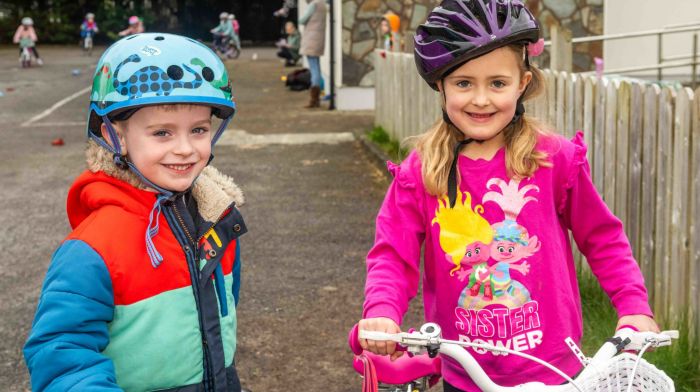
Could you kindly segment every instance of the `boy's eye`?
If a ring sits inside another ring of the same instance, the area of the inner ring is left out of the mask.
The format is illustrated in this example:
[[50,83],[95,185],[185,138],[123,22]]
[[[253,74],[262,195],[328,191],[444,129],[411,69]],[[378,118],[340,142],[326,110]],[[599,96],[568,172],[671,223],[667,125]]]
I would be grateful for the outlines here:
[[202,127],[197,127],[199,128],[194,128],[192,131],[192,133],[198,134],[202,134],[208,132],[209,130],[208,128]]
[[153,133],[153,136],[166,136],[168,135],[168,131],[166,130],[158,130]]
[[497,88],[502,88],[506,86],[506,83],[504,81],[500,80],[496,80],[492,82],[492,85]]

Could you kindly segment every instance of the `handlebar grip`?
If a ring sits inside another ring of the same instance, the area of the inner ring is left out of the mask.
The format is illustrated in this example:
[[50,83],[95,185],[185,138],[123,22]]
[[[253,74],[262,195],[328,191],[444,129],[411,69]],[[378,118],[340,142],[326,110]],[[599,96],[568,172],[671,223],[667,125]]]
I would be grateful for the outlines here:
[[360,344],[358,335],[359,333],[359,325],[355,324],[349,333],[348,340],[348,344],[354,354],[358,355],[362,354],[363,350]]
[[[355,324],[349,333],[348,340],[348,344],[352,352],[356,355],[360,355],[364,351],[359,341],[360,337],[359,336],[360,334],[359,325]],[[395,342],[395,340],[390,338],[393,334],[391,334],[373,331],[363,331],[363,335],[371,335],[366,338],[372,340],[382,340]],[[403,346],[396,341],[396,351],[407,351],[407,347]],[[386,339],[381,339],[385,335]],[[371,339],[371,337],[376,337],[376,339]]]

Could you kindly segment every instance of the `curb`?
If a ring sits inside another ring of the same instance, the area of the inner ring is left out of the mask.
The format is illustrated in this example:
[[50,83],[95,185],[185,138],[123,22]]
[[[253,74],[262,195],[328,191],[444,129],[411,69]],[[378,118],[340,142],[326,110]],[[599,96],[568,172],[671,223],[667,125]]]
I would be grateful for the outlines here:
[[354,131],[355,139],[359,141],[363,148],[368,154],[371,161],[387,179],[391,180],[393,178],[387,169],[387,161],[392,161],[390,157],[376,144],[369,139],[363,131]]

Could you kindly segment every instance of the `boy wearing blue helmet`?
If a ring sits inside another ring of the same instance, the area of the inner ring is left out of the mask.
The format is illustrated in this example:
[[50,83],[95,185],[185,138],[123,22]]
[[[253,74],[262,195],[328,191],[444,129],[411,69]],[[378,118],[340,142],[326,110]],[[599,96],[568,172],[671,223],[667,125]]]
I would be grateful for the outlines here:
[[[240,271],[240,250],[237,238],[247,231],[237,207],[243,202],[242,193],[232,180],[207,164],[213,159],[212,148],[235,112],[230,82],[224,65],[212,51],[187,37],[155,33],[134,35],[119,41],[108,49],[98,63],[93,84],[88,122],[87,170],[75,181],[68,194],[68,215],[73,231],[54,254],[44,283],[32,330],[24,349],[34,391],[241,391],[233,360],[236,343],[236,311]],[[223,120],[219,127],[212,126],[212,115]]]

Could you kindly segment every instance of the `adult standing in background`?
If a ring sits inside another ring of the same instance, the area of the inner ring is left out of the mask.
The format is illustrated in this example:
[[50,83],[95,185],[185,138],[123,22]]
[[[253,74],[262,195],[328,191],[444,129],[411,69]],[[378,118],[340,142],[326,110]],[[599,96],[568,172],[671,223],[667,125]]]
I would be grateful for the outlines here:
[[320,91],[321,80],[320,57],[324,52],[325,46],[326,12],[326,0],[307,0],[308,6],[304,15],[300,18],[299,23],[305,26],[301,41],[300,54],[306,56],[309,64],[311,75],[310,102],[304,108],[315,108],[320,107]]

